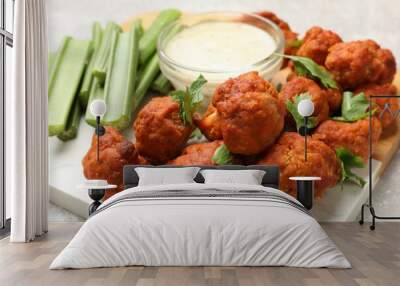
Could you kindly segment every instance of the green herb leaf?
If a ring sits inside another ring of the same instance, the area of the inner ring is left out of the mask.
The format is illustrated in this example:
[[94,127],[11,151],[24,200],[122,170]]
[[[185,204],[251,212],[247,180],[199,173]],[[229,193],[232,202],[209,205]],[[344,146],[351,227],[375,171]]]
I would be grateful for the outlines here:
[[296,40],[288,41],[285,46],[289,48],[300,48],[303,43],[303,40],[297,39]]
[[343,95],[342,107],[341,108],[342,116],[338,117],[333,117],[333,120],[340,121],[348,122],[352,122],[360,120],[365,118],[369,116],[369,111],[368,113],[369,106],[369,102],[363,92],[359,93],[354,96],[352,92],[346,91]]
[[359,186],[359,187],[363,187],[366,183],[364,179],[359,176],[355,174],[350,170],[353,168],[363,168],[365,165],[362,158],[359,156],[354,155],[352,152],[347,149],[343,148],[336,148],[336,154],[340,161],[341,169],[341,178],[342,188],[343,186],[343,182],[351,182]]
[[305,76],[310,78],[319,80],[325,88],[338,88],[337,84],[333,77],[331,73],[324,68],[324,67],[319,65],[311,59],[306,57],[292,56],[275,53],[275,55],[289,59],[293,61],[295,68],[296,72],[301,76]]
[[190,138],[193,139],[191,138],[196,139],[200,139],[204,136],[203,135],[200,129],[198,128],[197,128],[191,133]]
[[185,91],[179,90],[171,92],[170,95],[172,99],[178,102],[180,106],[180,115],[182,120],[184,124],[188,124],[193,125],[193,115],[196,110],[202,102],[204,98],[201,92],[204,85],[207,81],[201,74]]
[[[304,126],[304,117],[301,116],[298,111],[298,105],[301,100],[307,99],[311,99],[310,93],[306,92],[295,96],[293,101],[289,99],[289,100],[286,101],[286,107],[289,112],[290,112],[296,123],[297,130],[301,130],[299,129]],[[316,127],[317,124],[316,119],[314,116],[308,118],[307,127],[308,129],[312,129]]]
[[225,165],[232,164],[233,160],[233,156],[232,155],[228,149],[225,144],[223,144],[217,148],[211,160],[216,164],[219,165]]

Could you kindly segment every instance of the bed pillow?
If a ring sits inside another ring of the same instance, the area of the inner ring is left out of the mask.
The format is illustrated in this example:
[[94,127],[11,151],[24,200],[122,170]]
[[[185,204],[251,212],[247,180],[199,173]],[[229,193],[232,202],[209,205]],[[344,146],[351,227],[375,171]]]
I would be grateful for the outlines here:
[[226,183],[256,185],[262,185],[262,180],[266,172],[261,170],[225,170],[207,169],[200,172],[204,179],[204,183]]
[[155,185],[176,184],[195,183],[194,179],[201,168],[195,167],[171,168],[154,168],[138,167],[134,169],[138,175],[139,179],[138,185],[141,186]]

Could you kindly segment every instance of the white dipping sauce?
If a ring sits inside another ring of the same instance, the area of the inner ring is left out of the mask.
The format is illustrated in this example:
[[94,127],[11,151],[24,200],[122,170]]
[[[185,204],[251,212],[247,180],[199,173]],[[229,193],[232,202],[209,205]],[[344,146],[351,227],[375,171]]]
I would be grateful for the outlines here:
[[177,63],[194,68],[198,69],[220,71],[233,70],[248,66],[258,62],[264,59],[273,53],[276,48],[276,43],[269,33],[263,30],[245,23],[235,22],[203,22],[185,29],[173,37],[168,43],[165,49],[165,54]]

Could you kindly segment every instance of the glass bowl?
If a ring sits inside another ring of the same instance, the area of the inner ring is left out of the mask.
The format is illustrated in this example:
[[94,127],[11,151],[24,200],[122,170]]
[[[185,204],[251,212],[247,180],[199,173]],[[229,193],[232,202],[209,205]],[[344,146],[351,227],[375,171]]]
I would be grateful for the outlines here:
[[271,21],[254,14],[238,12],[207,12],[209,13],[191,14],[185,15],[180,19],[165,27],[160,34],[157,45],[158,54],[160,61],[160,67],[162,72],[170,81],[176,89],[184,89],[201,74],[209,81],[203,89],[205,99],[202,106],[207,106],[211,99],[215,87],[228,79],[250,71],[258,71],[260,75],[267,80],[271,79],[274,74],[280,70],[282,63],[282,58],[271,54],[260,60],[249,65],[235,68],[230,70],[218,69],[203,69],[179,63],[167,55],[165,51],[169,42],[175,35],[183,30],[200,23],[207,22],[242,22],[256,27],[263,30],[269,34],[275,42],[276,46],[274,53],[278,53],[283,54],[285,42],[283,34],[279,27]]

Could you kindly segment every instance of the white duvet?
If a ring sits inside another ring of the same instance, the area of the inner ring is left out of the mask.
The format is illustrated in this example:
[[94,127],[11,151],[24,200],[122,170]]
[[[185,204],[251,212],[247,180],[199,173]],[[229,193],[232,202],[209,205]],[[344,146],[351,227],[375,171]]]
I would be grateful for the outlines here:
[[244,190],[261,190],[284,197],[296,202],[293,198],[276,189],[250,185],[212,184],[182,184],[162,186],[137,187],[123,191],[104,202],[100,209],[105,208],[87,220],[73,239],[51,264],[50,269],[106,267],[126,266],[131,265],[160,266],[279,266],[349,268],[350,264],[313,217],[294,207],[277,201],[258,198],[231,197],[221,198],[206,197],[158,198],[116,201],[135,192],[179,190],[203,191],[210,189],[221,191]]

